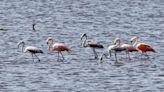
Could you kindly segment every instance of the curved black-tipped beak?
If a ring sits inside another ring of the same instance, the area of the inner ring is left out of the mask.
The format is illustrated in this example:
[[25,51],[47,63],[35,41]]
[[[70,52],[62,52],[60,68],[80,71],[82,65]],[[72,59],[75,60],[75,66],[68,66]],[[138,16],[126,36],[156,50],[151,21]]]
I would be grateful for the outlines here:
[[132,43],[133,43],[133,41],[129,41]]

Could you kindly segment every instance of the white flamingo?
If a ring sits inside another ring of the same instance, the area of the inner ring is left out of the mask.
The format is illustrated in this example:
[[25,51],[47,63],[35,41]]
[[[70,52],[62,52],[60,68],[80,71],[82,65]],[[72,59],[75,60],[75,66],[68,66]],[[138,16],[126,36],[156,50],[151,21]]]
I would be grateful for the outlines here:
[[100,59],[100,63],[102,60],[104,55],[107,56],[105,55],[109,53],[111,58],[111,53],[114,53],[115,57],[115,63],[118,63],[117,58],[117,53],[119,52],[126,51],[126,48],[120,46],[120,41],[117,37],[114,41],[114,45],[110,45],[107,49],[107,53],[105,52],[101,55]]
[[[88,42],[87,40],[87,36],[86,33],[83,33],[81,36],[81,40],[83,40],[82,46],[83,44],[83,47],[89,47],[93,49],[93,52],[95,56],[95,59],[99,58],[98,57],[98,55],[95,49],[98,48],[96,49],[100,48],[98,49],[103,48],[104,48],[103,45],[100,44],[96,42],[88,40]],[[84,41],[83,39],[85,37]],[[86,44],[86,40],[87,42]]]
[[[20,45],[22,45],[22,52],[25,52],[25,53],[28,52],[31,53],[33,60],[34,61],[34,56],[38,59],[39,62],[40,62],[40,60],[36,54],[36,53],[43,53],[43,51],[41,49],[38,48],[33,46],[27,46],[25,47],[25,42],[22,40],[17,43],[18,49]],[[24,48],[26,48],[24,49]],[[24,51],[23,51],[24,50]]]

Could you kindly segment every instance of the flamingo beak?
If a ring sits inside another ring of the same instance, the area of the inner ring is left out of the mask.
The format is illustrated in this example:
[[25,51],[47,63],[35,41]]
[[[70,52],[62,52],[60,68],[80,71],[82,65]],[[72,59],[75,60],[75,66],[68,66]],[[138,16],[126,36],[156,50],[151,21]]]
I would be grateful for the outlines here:
[[81,37],[81,41],[83,39],[84,35],[82,35]]

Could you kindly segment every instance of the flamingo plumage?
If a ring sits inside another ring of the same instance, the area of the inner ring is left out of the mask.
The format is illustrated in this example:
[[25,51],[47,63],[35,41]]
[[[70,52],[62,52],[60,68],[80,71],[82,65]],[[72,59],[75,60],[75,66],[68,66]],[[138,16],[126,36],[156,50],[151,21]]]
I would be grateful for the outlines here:
[[[157,52],[148,44],[143,42],[139,42],[139,37],[138,36],[134,36],[133,38],[131,38],[131,43],[133,43],[133,46],[141,53],[144,54],[145,53],[146,56],[148,56],[146,52]],[[134,43],[133,42],[134,42]]]
[[119,46],[120,46],[126,49],[126,58],[128,55],[128,57],[130,61],[130,57],[129,52],[137,52],[138,51],[133,45],[127,44],[125,43],[121,44],[121,40],[118,36],[118,38],[116,38],[116,40]]
[[[120,39],[116,38],[115,37],[114,44],[115,45],[110,45],[107,49],[107,51],[110,55],[111,58],[111,53],[113,52],[115,56],[115,63],[118,63],[117,58],[117,53],[124,51],[126,51],[126,48],[120,46]],[[102,60],[104,55],[106,55],[106,52],[102,54],[100,58],[100,63]]]
[[[83,44],[83,47],[89,47],[93,49],[93,52],[95,56],[95,59],[99,58],[98,57],[98,55],[95,49],[100,49],[104,48],[103,45],[100,44],[96,42],[91,40],[87,40],[87,36],[86,33],[83,33],[81,36],[81,40],[83,40],[82,46]],[[84,41],[83,39],[85,37]],[[87,42],[87,43],[86,44],[86,42]]]
[[[18,49],[20,45],[22,45],[22,52],[25,52],[25,53],[28,52],[31,53],[34,62],[34,54],[35,56],[38,60],[40,62],[40,60],[37,55],[36,55],[37,53],[43,53],[43,51],[41,49],[38,48],[33,46],[27,46],[25,47],[25,42],[22,40],[17,43]],[[25,50],[23,51],[23,50]],[[24,47],[25,47],[25,48]]]
[[64,44],[62,43],[53,43],[53,39],[50,35],[50,37],[48,37],[46,41],[48,46],[49,43],[49,51],[57,51],[58,53],[58,59],[56,60],[59,60],[59,54],[61,54],[62,58],[63,61],[64,59],[64,57],[62,53],[63,51],[67,51],[67,52],[71,50]]

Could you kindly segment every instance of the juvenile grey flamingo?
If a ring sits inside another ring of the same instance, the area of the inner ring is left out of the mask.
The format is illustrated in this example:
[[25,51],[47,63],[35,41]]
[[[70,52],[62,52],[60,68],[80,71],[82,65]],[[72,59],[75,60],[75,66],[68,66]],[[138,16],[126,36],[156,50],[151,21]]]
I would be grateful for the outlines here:
[[[110,55],[111,58],[111,53],[113,52],[115,56],[115,63],[118,63],[117,58],[117,53],[124,51],[126,51],[126,48],[120,46],[120,39],[116,38],[114,41],[114,45],[110,45],[107,49],[107,51]],[[100,63],[102,60],[104,55],[106,55],[106,53],[103,53],[100,58]]]
[[[87,37],[86,33],[83,33],[81,36],[81,40],[84,42],[82,43],[83,47],[89,47],[93,49],[93,52],[95,56],[95,59],[99,58],[98,57],[98,55],[95,49],[100,49],[104,48],[103,45],[100,44],[96,42],[91,40],[92,41],[88,40],[87,41]],[[86,38],[83,40],[84,36]],[[87,42],[87,43],[86,44],[86,42]]]
[[[21,44],[22,46],[22,52],[23,52],[27,53],[26,52],[32,53],[31,54],[34,62],[34,55],[38,60],[40,63],[40,60],[36,54],[37,53],[42,53],[44,52],[40,49],[36,47],[32,46],[27,46],[25,47],[25,46],[25,42],[22,40],[17,43],[18,49]],[[24,48],[26,49],[23,48],[26,47]],[[23,50],[24,50],[24,51],[23,51]]]

